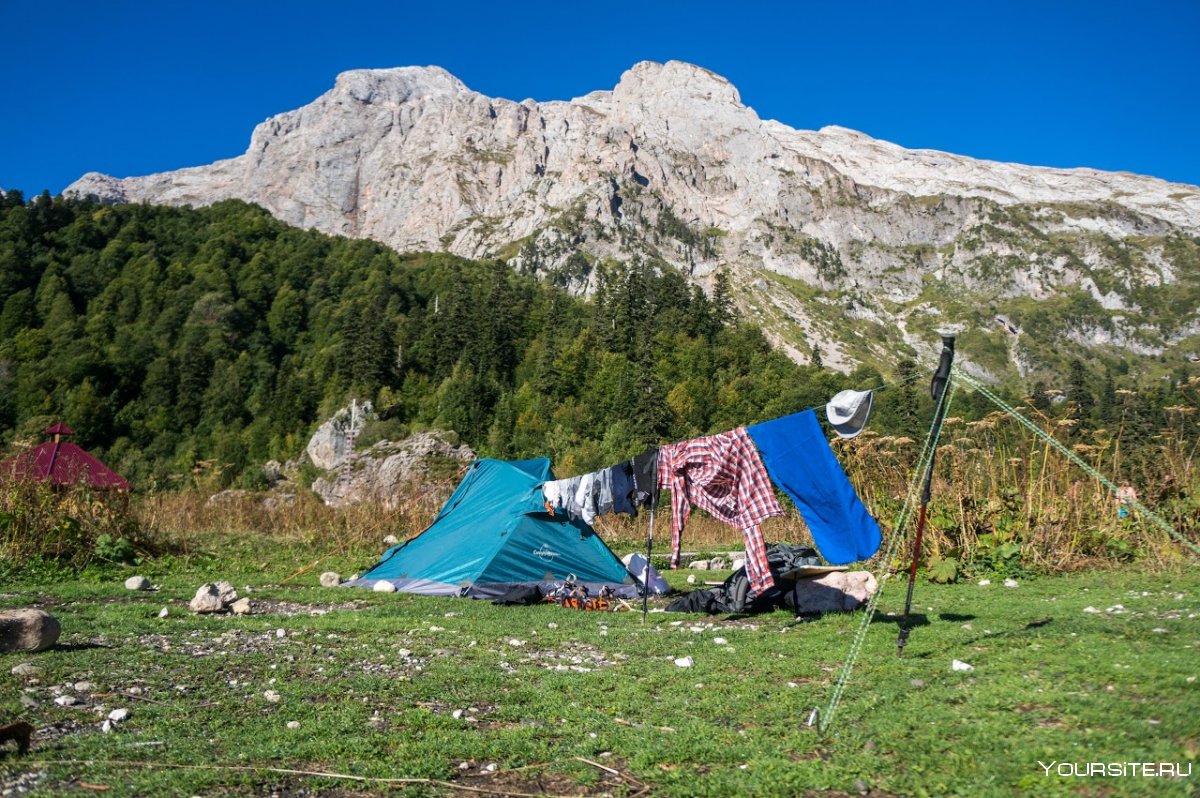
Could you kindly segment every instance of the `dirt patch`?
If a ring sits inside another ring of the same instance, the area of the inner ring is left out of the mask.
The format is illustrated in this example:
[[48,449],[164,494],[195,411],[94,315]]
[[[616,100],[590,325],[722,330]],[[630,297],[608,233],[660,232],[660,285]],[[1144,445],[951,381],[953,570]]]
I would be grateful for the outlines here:
[[516,793],[531,795],[562,796],[586,796],[590,798],[599,798],[637,794],[645,789],[645,785],[624,772],[619,763],[606,758],[602,764],[606,770],[596,769],[600,777],[596,783],[584,785],[564,774],[546,770],[543,766],[486,772],[486,764],[467,762],[468,768],[462,770],[453,782],[473,789],[459,791],[448,788],[449,794],[457,796],[472,796],[490,795],[498,798]]

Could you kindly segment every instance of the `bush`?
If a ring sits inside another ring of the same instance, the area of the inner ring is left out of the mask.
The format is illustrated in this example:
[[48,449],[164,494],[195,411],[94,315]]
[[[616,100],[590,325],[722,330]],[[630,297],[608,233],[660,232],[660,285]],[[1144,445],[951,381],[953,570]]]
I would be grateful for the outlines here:
[[133,562],[138,551],[151,552],[150,539],[131,514],[128,494],[96,491],[82,486],[64,488],[36,482],[9,481],[0,483],[0,565],[5,572],[18,575],[39,562],[54,562],[65,568],[79,570],[94,560],[123,563]]

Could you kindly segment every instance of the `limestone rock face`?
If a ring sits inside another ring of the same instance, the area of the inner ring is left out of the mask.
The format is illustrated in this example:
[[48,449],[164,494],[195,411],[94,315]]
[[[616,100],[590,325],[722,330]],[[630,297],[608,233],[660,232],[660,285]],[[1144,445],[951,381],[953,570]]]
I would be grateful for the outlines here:
[[317,478],[311,489],[320,496],[326,504],[335,506],[363,501],[376,501],[387,507],[395,506],[399,492],[405,485],[424,482],[438,475],[431,473],[431,468],[437,463],[452,465],[451,461],[467,464],[476,458],[475,452],[467,446],[456,442],[452,433],[430,431],[415,434],[401,441],[382,441],[361,452],[353,453],[344,463],[340,471],[330,478]]
[[[1190,258],[1170,242],[1200,233],[1200,188],[1131,174],[998,163],[929,150],[909,150],[839,126],[803,131],[757,116],[727,80],[695,65],[641,62],[623,74],[615,88],[564,101],[520,102],[483,96],[437,66],[349,71],[338,76],[332,89],[308,105],[266,120],[254,130],[246,154],[204,166],[124,180],[89,172],[64,192],[107,201],[205,205],[233,197],[256,203],[287,223],[328,233],[375,239],[401,250],[443,250],[470,257],[504,257],[514,266],[548,275],[584,292],[593,286],[592,259],[641,257],[674,266],[704,284],[720,266],[730,270],[742,309],[796,360],[807,361],[816,347],[825,365],[841,369],[906,348],[917,354],[937,354],[931,328],[958,325],[996,338],[987,362],[959,361],[977,374],[1011,366],[1020,371],[1053,352],[1020,339],[1021,324],[1008,324],[1026,300],[1078,294],[1102,309],[1061,335],[1078,346],[1110,346],[1155,356],[1200,333],[1200,310],[1152,321],[1136,300],[1141,289],[1197,280]],[[333,464],[346,453],[329,441],[309,456]],[[847,335],[847,319],[871,334]],[[930,281],[947,286],[944,295],[929,292]]]
[[0,652],[40,652],[53,646],[57,641],[61,633],[61,626],[55,617],[40,609],[29,608],[16,610],[0,611]]
[[365,424],[373,415],[372,403],[368,401],[342,408],[330,419],[319,427],[307,444],[306,453],[313,464],[319,468],[327,470],[334,469],[346,462],[353,452],[353,441]]

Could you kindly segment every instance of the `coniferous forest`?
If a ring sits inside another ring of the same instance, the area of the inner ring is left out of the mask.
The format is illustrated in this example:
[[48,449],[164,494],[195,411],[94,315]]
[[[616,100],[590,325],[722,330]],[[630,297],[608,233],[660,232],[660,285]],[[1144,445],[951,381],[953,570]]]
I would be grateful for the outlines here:
[[202,463],[220,463],[226,483],[254,484],[258,463],[297,457],[315,425],[353,397],[373,400],[389,435],[432,426],[454,431],[479,452],[499,457],[551,455],[566,468],[601,465],[649,442],[703,433],[814,405],[845,380],[837,374],[799,367],[769,346],[758,329],[736,322],[729,295],[711,298],[676,274],[634,263],[601,267],[596,295],[586,302],[510,269],[504,262],[475,262],[443,254],[400,255],[382,245],[289,228],[256,207],[232,200],[199,210],[133,205],[111,207],[43,196],[26,203],[13,191],[0,206],[0,432],[8,444],[36,441],[46,419],[63,417],[74,427],[80,444],[97,452],[139,486],[165,486]]
[[[10,449],[36,441],[49,419],[63,418],[77,431],[79,443],[100,455],[142,490],[183,484],[198,467],[215,464],[222,484],[255,485],[261,462],[297,458],[315,425],[353,398],[372,400],[381,417],[376,434],[395,438],[424,427],[452,430],[483,455],[507,458],[551,455],[560,474],[576,472],[624,458],[651,442],[684,439],[822,404],[842,387],[866,388],[925,369],[901,360],[889,376],[864,368],[850,375],[796,364],[770,346],[760,330],[738,319],[727,281],[718,277],[711,297],[674,271],[643,263],[596,264],[593,293],[585,300],[498,261],[476,262],[445,254],[400,254],[380,244],[290,228],[254,206],[232,200],[201,209],[103,205],[42,195],[29,202],[13,191],[0,196],[0,442]],[[1080,364],[1061,387],[1085,426],[1109,423],[1106,415],[1131,412],[1112,376],[1088,374]],[[878,405],[874,428],[921,439],[927,426],[929,400],[921,378]],[[1179,387],[1174,382],[1156,387],[1132,408],[1148,431],[1161,425]],[[987,412],[967,396],[958,408],[969,415]]]

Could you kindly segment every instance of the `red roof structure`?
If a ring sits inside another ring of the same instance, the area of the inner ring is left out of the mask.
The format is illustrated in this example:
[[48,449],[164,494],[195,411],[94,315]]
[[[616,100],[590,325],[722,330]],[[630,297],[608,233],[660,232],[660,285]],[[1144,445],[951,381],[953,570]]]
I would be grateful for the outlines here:
[[127,491],[131,488],[125,479],[74,443],[63,441],[62,437],[74,434],[70,427],[62,423],[58,423],[44,431],[54,438],[0,463],[0,477],[22,481],[48,481],[54,485],[67,485],[86,484],[94,488]]

